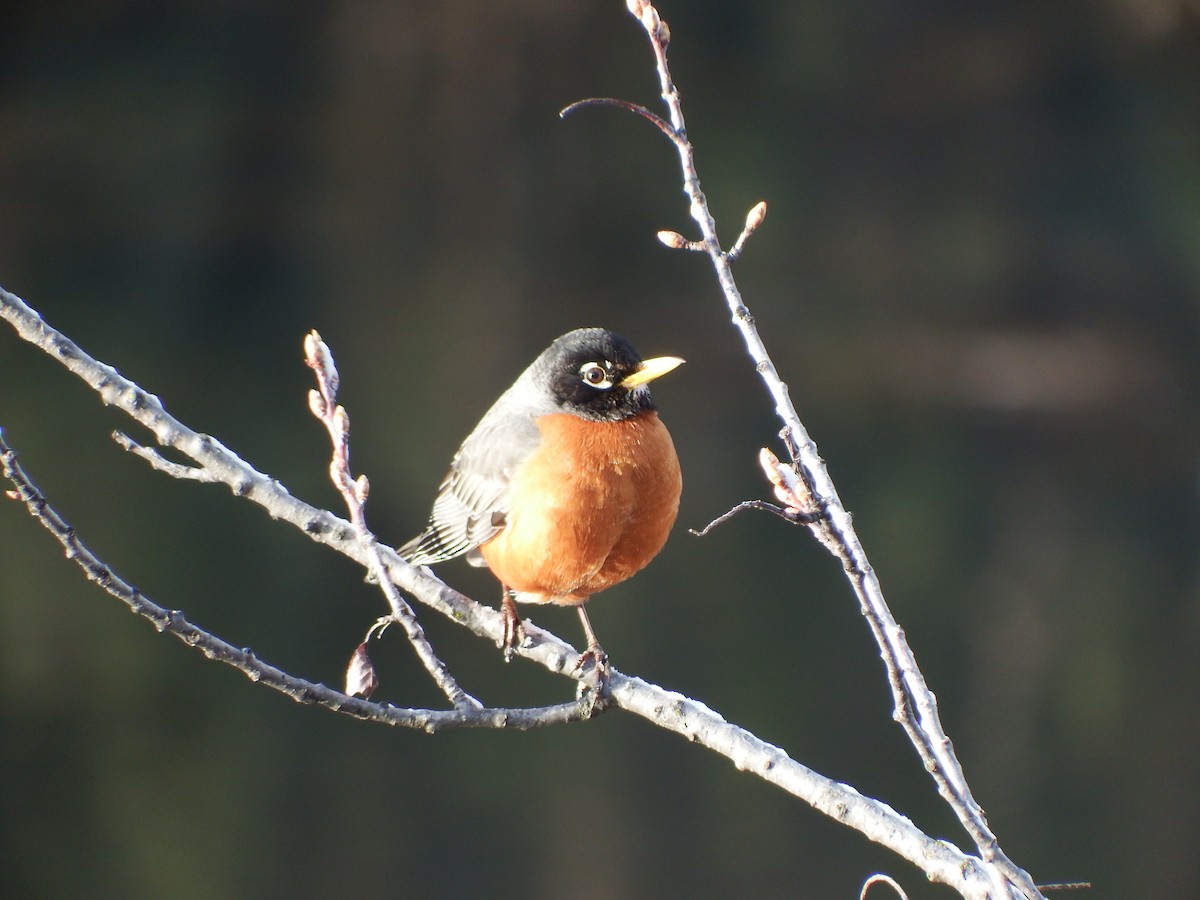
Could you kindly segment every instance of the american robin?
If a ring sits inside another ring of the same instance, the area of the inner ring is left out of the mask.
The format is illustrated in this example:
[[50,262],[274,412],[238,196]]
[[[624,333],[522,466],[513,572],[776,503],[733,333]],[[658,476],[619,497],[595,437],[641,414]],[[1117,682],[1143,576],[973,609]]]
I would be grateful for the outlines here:
[[520,618],[513,601],[576,606],[589,644],[578,665],[591,657],[599,667],[606,661],[583,606],[591,595],[622,582],[647,565],[661,549],[676,518],[682,485],[679,463],[671,437],[656,412],[646,384],[682,364],[676,356],[643,360],[629,341],[605,329],[585,327],[558,337],[503,393],[459,448],[439,489],[426,529],[399,551],[414,565],[437,563],[467,553],[471,564],[490,567],[501,583],[505,657],[509,659],[519,638]]

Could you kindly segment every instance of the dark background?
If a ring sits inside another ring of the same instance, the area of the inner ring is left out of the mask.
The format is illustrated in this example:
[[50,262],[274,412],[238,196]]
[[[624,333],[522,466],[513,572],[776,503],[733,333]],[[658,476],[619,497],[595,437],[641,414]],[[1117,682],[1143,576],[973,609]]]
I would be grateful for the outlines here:
[[[837,565],[799,529],[750,513],[701,540],[686,534],[741,499],[766,493],[754,456],[778,428],[703,258],[659,246],[658,228],[692,234],[672,148],[647,124],[616,110],[587,110],[562,123],[556,111],[581,96],[610,95],[658,103],[647,40],[619,2],[140,2],[8,3],[0,13],[0,280],[81,344],[307,500],[335,508],[323,432],[306,411],[302,334],[316,326],[334,348],[353,425],[354,469],[371,477],[370,525],[390,544],[416,533],[451,453],[490,402],[551,338],[573,326],[607,324],[643,350],[690,360],[654,390],[680,448],[686,488],[677,533],[651,568],[592,604],[592,620],[618,668],[696,697],[817,769],[894,805],[931,833],[963,840],[891,715],[882,666]],[[1200,239],[1200,48],[1197,7],[1187,0],[663,2],[704,185],[727,243],[759,198],[771,212],[737,269],[740,284],[924,668],[972,784],[1009,853],[1042,881],[1093,880],[1092,898],[1196,897],[1200,875],[1200,608],[1197,582]],[[17,504],[0,503],[0,893],[12,897],[851,897],[876,868],[901,876],[913,897],[950,897],[914,869],[718,757],[622,714],[541,733],[411,734],[299,707],[161,636],[86,582]],[[384,604],[355,568],[219,488],[171,481],[115,447],[108,431],[133,427],[52,361],[0,328],[0,422],[30,473],[97,552],[153,598],[294,673],[338,685],[347,655]],[[569,697],[572,687],[426,614],[430,634],[469,690],[494,703],[541,703]],[[386,699],[405,705],[439,702],[397,634],[377,648]],[[442,577],[492,603],[490,576],[454,562]],[[535,610],[534,619],[578,641],[570,611]]]

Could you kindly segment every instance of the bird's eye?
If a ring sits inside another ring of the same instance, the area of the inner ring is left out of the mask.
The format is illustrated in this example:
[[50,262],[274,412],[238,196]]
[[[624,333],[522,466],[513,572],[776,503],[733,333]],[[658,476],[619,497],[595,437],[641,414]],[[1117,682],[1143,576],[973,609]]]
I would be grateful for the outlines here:
[[602,390],[611,388],[613,384],[606,368],[598,362],[589,362],[580,367],[579,373],[582,380],[591,387]]

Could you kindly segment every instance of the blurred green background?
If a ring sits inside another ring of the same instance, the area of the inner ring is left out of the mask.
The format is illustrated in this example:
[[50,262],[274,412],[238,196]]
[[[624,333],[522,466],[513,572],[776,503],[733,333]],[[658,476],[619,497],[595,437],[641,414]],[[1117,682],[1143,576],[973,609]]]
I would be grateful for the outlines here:
[[[557,110],[587,95],[657,103],[648,45],[621,2],[144,2],[8,3],[0,13],[0,279],[74,339],[307,500],[335,508],[323,432],[306,411],[302,334],[316,326],[335,350],[353,423],[354,469],[371,477],[370,525],[393,545],[417,532],[452,451],[492,400],[552,337],[576,325],[607,324],[649,354],[678,353],[690,362],[654,389],[681,453],[686,489],[677,533],[651,568],[592,604],[592,620],[618,668],[696,697],[817,769],[890,802],[931,833],[962,840],[891,715],[881,663],[837,566],[801,530],[749,513],[700,540],[685,531],[766,490],[754,459],[778,428],[703,258],[659,246],[658,228],[692,233],[671,147],[650,126],[620,111],[587,110],[561,122]],[[1092,898],[1191,898],[1200,882],[1200,599],[1197,588],[1200,239],[1200,10],[1193,0],[663,2],[704,185],[727,243],[758,199],[771,210],[736,271],[747,300],[831,471],[928,677],[968,774],[1008,852],[1042,881],[1093,880]],[[0,503],[0,893],[7,897],[850,897],[877,868],[901,877],[913,897],[951,897],[904,863],[711,754],[623,714],[540,733],[409,734],[300,707],[160,636],[85,581],[16,503]],[[151,597],[290,671],[332,684],[383,601],[352,566],[218,488],[171,481],[115,447],[107,433],[132,427],[56,364],[0,327],[0,422],[30,473],[94,549]],[[494,703],[540,703],[570,697],[571,687],[426,614],[430,635],[470,691]],[[385,699],[407,706],[438,701],[397,634],[376,649]],[[494,603],[491,577],[454,562],[440,571],[452,585]],[[535,610],[534,620],[578,641],[572,612]]]

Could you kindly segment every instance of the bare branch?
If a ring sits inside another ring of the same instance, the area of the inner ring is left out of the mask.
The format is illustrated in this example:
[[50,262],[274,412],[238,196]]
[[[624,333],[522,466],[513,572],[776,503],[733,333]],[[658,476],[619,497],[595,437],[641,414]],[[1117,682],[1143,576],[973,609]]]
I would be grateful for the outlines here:
[[[910,860],[932,880],[948,884],[965,897],[1041,897],[1032,880],[1003,854],[971,792],[938,716],[936,700],[926,684],[900,627],[891,615],[874,572],[814,443],[801,423],[734,280],[731,266],[762,219],[764,205],[755,206],[731,251],[723,250],[699,180],[678,93],[666,62],[671,31],[649,1],[626,0],[650,39],[669,121],[639,105],[610,98],[592,98],[565,108],[562,115],[584,106],[614,106],[634,113],[655,125],[676,146],[691,214],[703,238],[693,242],[672,231],[667,244],[708,254],[735,324],[782,420],[790,461],[774,468],[776,493],[789,511],[812,516],[807,527],[841,560],[888,667],[896,716],[979,851],[979,859],[924,834],[890,807],[819,775],[695,701],[615,671],[610,676],[611,697],[618,706],[710,748]],[[355,525],[291,497],[281,485],[248,465],[210,436],[197,433],[170,416],[155,397],[87,355],[14,296],[0,289],[0,312],[24,339],[42,348],[97,391],[105,402],[122,410],[151,431],[160,445],[180,451],[208,475],[203,477],[150,451],[137,453],[158,469],[191,479],[216,481],[367,567],[382,566],[389,581],[478,634],[497,640],[503,630],[499,614],[454,592],[424,570],[409,565],[388,547],[366,545]],[[91,577],[164,630],[298,699],[368,718],[375,708],[410,716],[404,724],[429,729],[470,725],[475,717],[500,716],[505,726],[515,727],[502,710],[406,711],[358,700],[278,671],[189,624],[181,615],[153,605],[87,552],[68,525],[21,478],[10,451],[4,450],[4,466],[30,510],[57,537]],[[519,654],[567,676],[578,653],[554,636],[530,626]],[[519,718],[533,722],[532,711],[508,711]],[[563,721],[573,720],[577,713],[564,710]],[[575,709],[581,704],[567,704],[551,710]],[[366,482],[353,482],[364,497]],[[808,502],[820,515],[804,511]]]
[[[349,417],[344,408],[335,401],[340,382],[331,351],[314,329],[305,339],[305,360],[316,376],[318,387],[310,396],[310,410],[325,426],[332,441],[331,479],[345,501],[358,538],[366,553],[368,570],[385,595],[392,613],[390,617],[400,625],[426,671],[455,707],[479,710],[484,705],[463,690],[444,663],[435,653],[412,609],[388,578],[375,535],[366,527],[365,504],[369,488],[365,475],[354,480],[349,466]],[[375,688],[372,679],[367,677],[369,661],[364,640],[352,658],[360,663],[356,668],[351,664],[368,696]]]
[[911,821],[881,801],[863,795],[850,786],[825,777],[789,757],[785,751],[728,722],[701,702],[613,671],[611,694],[616,705],[729,758],[739,770],[749,772],[801,799],[815,809],[852,828],[918,866],[929,880],[950,886],[962,896],[976,900],[991,897],[991,882],[979,859],[967,855],[949,843],[924,835]]
[[[918,866],[931,880],[949,885],[968,898],[986,898],[988,881],[977,861],[946,842],[929,837],[891,807],[811,770],[698,702],[612,669],[609,680],[612,704],[729,758],[741,770],[750,772],[855,829]],[[13,294],[0,287],[0,316],[11,324],[19,337],[39,347],[99,393],[102,399],[144,425],[163,441],[203,466],[238,495],[263,507],[273,518],[291,523],[309,537],[366,566],[366,554],[350,523],[293,498],[279,483],[258,472],[214,439],[194,431],[168,414],[158,399],[80,349]],[[168,612],[113,575],[105,564],[82,556],[89,576],[163,631],[169,631],[208,655],[245,671],[249,677],[297,699],[372,721],[431,730],[453,727],[475,727],[485,720],[503,727],[528,728],[592,715],[594,705],[587,701],[532,710],[437,711],[400,709],[360,700],[268,667],[250,653],[204,633],[176,612]],[[389,547],[377,545],[389,577],[398,587],[482,637],[497,641],[503,627],[500,614],[452,590],[423,568],[412,567]],[[567,643],[527,621],[520,655],[570,678],[580,653]],[[39,494],[22,492],[31,513],[39,518],[77,559],[81,558],[72,529],[55,514],[40,518],[47,506]],[[3,453],[6,473],[16,457]]]
[[[789,437],[795,471],[824,515],[809,526],[817,537],[840,559],[880,648],[892,689],[896,719],[901,723],[944,799],[953,809],[985,861],[997,896],[1042,897],[1030,876],[1006,857],[972,794],[951,743],[942,726],[933,693],[927,685],[903,633],[892,616],[880,586],[851,521],[815,445],[802,424],[733,277],[730,254],[722,250],[714,219],[701,186],[692,147],[689,143],[680,94],[671,77],[666,54],[670,32],[652,4],[646,0],[627,0],[627,5],[647,33],[655,58],[661,95],[669,113],[671,132],[666,132],[676,147],[691,215],[701,229],[702,244],[711,261],[731,313]],[[765,210],[755,206],[742,233],[753,231]]]
[[32,516],[46,528],[64,548],[67,557],[75,562],[90,580],[127,605],[132,612],[150,621],[158,632],[172,634],[207,657],[242,671],[250,680],[272,688],[300,703],[319,705],[336,712],[386,725],[419,729],[431,733],[448,728],[508,728],[527,729],[583,720],[594,714],[590,704],[582,700],[534,709],[489,709],[462,707],[451,710],[406,709],[355,698],[320,684],[288,674],[258,658],[250,649],[237,647],[192,624],[179,610],[169,610],[155,603],[92,553],[68,523],[50,504],[21,468],[13,451],[0,430],[0,469]]

